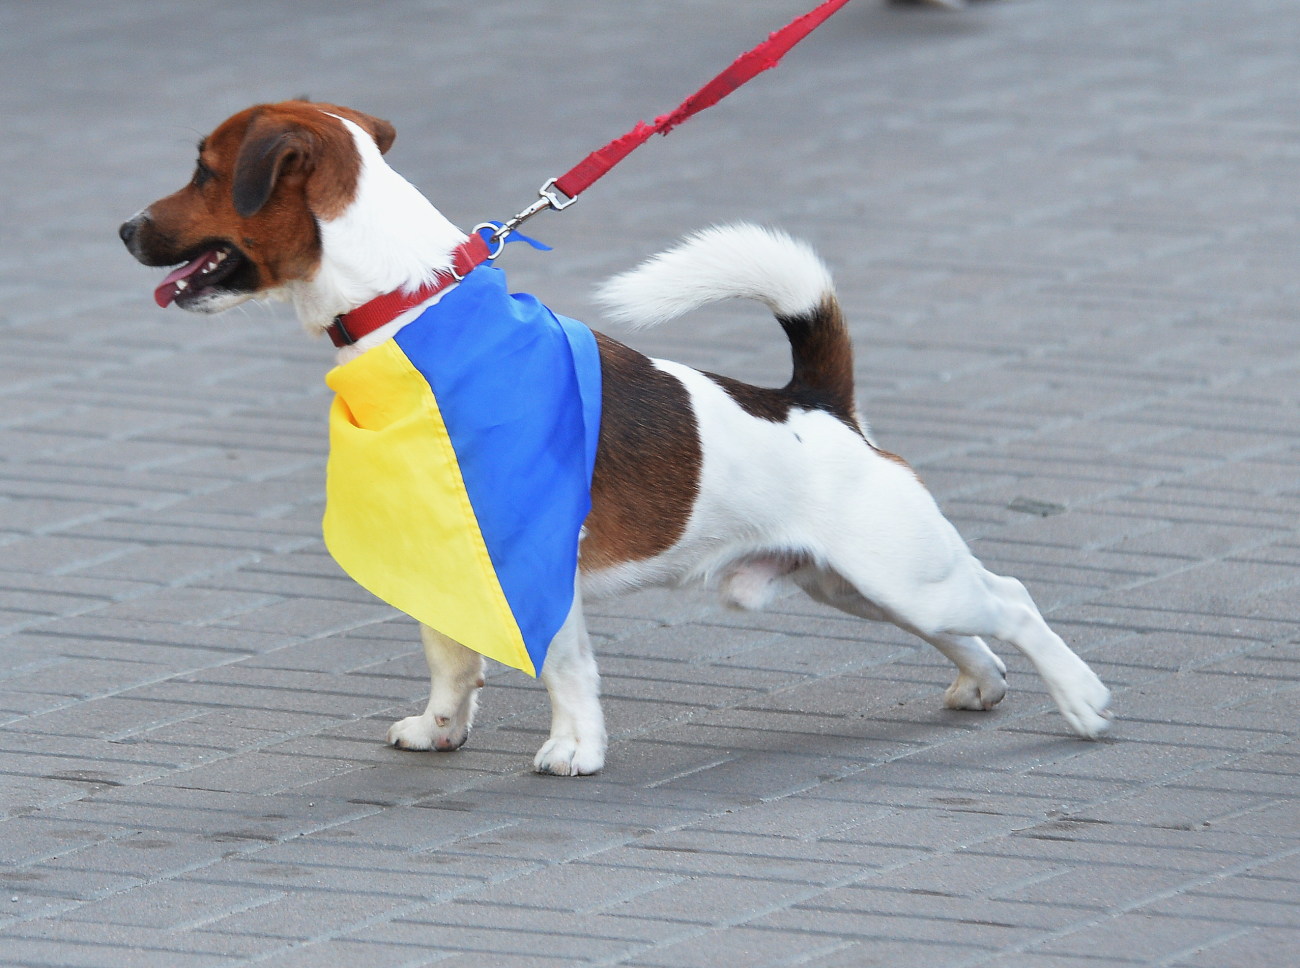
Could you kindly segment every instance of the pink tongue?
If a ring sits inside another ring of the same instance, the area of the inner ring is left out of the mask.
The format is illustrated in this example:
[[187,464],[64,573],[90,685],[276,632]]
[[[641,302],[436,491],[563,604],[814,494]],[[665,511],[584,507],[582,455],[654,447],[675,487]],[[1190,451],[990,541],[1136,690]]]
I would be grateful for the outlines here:
[[183,288],[175,284],[180,281],[196,273],[217,254],[217,250],[211,250],[203,254],[194,260],[170,272],[163,281],[156,289],[154,295],[156,302],[161,308],[165,308],[176,299]]

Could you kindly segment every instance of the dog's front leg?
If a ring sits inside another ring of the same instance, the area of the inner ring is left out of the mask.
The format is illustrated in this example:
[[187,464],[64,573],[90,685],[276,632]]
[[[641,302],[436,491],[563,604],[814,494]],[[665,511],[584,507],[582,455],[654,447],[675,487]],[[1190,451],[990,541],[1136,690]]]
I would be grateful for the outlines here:
[[431,681],[430,697],[424,714],[401,719],[388,730],[387,738],[388,744],[402,749],[452,751],[463,745],[468,737],[477,703],[478,690],[483,686],[483,659],[480,654],[425,626],[421,626],[421,637]]
[[562,776],[588,775],[598,772],[604,765],[607,738],[599,696],[599,676],[585,624],[580,593],[575,587],[573,604],[564,624],[550,644],[541,674],[552,704],[552,724],[549,738],[535,756],[534,767],[537,772]]

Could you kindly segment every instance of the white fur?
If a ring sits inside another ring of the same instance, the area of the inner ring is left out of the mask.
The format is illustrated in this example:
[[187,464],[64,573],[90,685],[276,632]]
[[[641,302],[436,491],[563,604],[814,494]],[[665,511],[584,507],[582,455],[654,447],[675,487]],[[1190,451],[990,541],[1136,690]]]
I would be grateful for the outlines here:
[[216,314],[227,310],[255,298],[266,298],[268,294],[245,292],[235,292],[224,290],[216,290],[194,298],[186,307],[187,311],[208,314]]
[[[549,737],[533,759],[536,772],[560,776],[589,775],[603,768],[607,741],[599,694],[599,677],[582,612],[581,590],[576,588],[574,599],[565,623],[550,644],[541,677],[552,702],[552,723]],[[401,749],[450,751],[458,748],[468,739],[477,705],[477,693],[483,685],[483,657],[427,626],[421,626],[421,636],[430,676],[430,696],[424,713],[401,720],[388,729],[387,743]]]
[[1094,738],[1107,730],[1109,693],[1088,667],[1049,629],[1021,584],[985,571],[909,468],[878,453],[841,421],[823,411],[796,411],[782,424],[751,417],[711,379],[682,365],[658,360],[656,366],[680,380],[689,393],[698,424],[703,458],[699,495],[683,537],[664,554],[584,576],[584,589],[592,597],[646,584],[680,584],[721,580],[726,594],[743,605],[760,604],[773,593],[772,583],[792,582],[818,600],[860,617],[892,622],[930,642],[958,666],[959,675],[944,697],[949,708],[989,709],[1005,695],[1004,666],[980,638],[995,637],[1013,644],[1030,658],[1070,726],[1083,737]]
[[467,238],[412,185],[388,165],[371,136],[353,122],[334,115],[351,133],[361,163],[354,202],[337,218],[320,222],[322,256],[319,268],[310,280],[289,283],[287,289],[300,320],[309,331],[324,331],[336,317],[385,292],[401,289],[413,290],[431,280],[438,270],[450,266],[451,251]]
[[599,674],[582,613],[582,591],[576,586],[573,604],[563,626],[549,645],[546,659],[540,674],[551,701],[552,713],[550,735],[533,759],[536,772],[560,776],[590,775],[604,767],[607,739],[602,709],[599,700]]
[[694,234],[675,247],[648,259],[637,268],[611,278],[597,290],[596,297],[611,319],[638,327],[664,322],[719,299],[738,297],[763,301],[776,315],[792,317],[811,313],[834,288],[827,268],[809,246],[779,231],[748,224],[716,226]]
[[389,744],[403,749],[448,751],[459,748],[468,738],[477,704],[477,694],[483,683],[483,657],[427,626],[421,626],[421,637],[431,682],[430,695],[424,714],[405,718],[389,728],[387,739]]

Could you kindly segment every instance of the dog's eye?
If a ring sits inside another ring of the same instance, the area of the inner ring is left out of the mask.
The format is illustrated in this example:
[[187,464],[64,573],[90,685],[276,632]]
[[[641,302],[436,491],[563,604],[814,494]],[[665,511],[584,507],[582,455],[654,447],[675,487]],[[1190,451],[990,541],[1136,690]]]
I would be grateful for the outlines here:
[[214,177],[214,172],[200,161],[196,165],[195,171],[192,180],[192,185],[196,188],[201,188]]

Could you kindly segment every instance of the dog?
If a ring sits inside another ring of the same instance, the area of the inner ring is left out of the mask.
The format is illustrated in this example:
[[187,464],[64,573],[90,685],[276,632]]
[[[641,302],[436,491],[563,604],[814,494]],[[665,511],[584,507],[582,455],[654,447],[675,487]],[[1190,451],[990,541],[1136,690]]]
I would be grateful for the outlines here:
[[[829,273],[811,248],[779,232],[744,225],[709,229],[606,283],[599,296],[617,320],[648,326],[727,297],[744,297],[767,304],[790,342],[793,373],[785,387],[769,390],[645,355],[598,333],[603,410],[572,605],[539,671],[552,705],[551,730],[532,764],[541,774],[584,775],[603,769],[607,744],[596,666],[582,612],[582,601],[641,587],[712,583],[730,605],[757,610],[791,587],[853,616],[892,623],[932,644],[958,668],[942,700],[952,710],[989,710],[1005,696],[1005,665],[983,641],[992,637],[1018,648],[1032,663],[1071,729],[1083,738],[1096,739],[1109,727],[1109,691],[1089,667],[1050,629],[1020,581],[990,573],[976,560],[911,467],[875,444],[855,405],[851,343]],[[194,175],[182,189],[149,205],[121,226],[120,235],[133,257],[148,267],[176,267],[158,288],[157,302],[214,314],[253,298],[288,298],[308,332],[324,332],[335,318],[385,292],[415,289],[448,269],[452,250],[468,238],[383,159],[396,133],[387,121],[333,104],[290,101],[256,106],[233,115],[200,142]],[[425,711],[394,723],[386,740],[399,749],[449,751],[460,747],[469,735],[484,674],[483,656],[423,625],[420,632],[432,686]],[[403,323],[400,317],[338,353],[345,362],[390,339]]]

